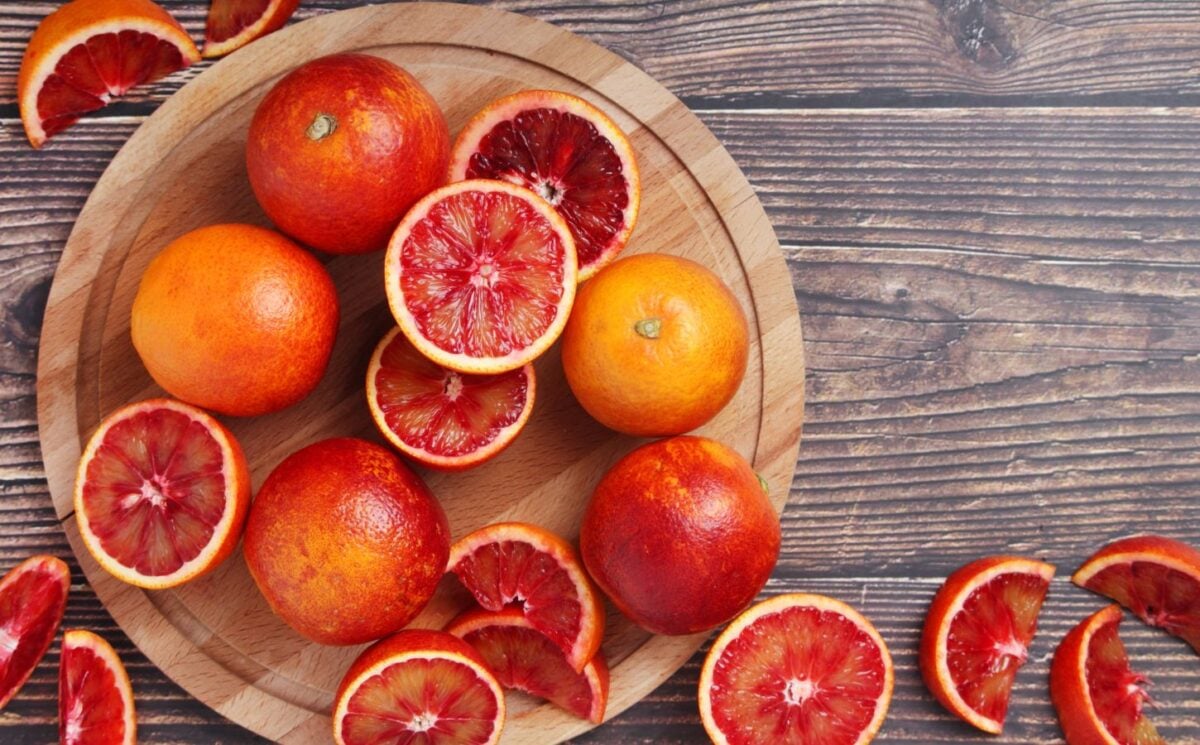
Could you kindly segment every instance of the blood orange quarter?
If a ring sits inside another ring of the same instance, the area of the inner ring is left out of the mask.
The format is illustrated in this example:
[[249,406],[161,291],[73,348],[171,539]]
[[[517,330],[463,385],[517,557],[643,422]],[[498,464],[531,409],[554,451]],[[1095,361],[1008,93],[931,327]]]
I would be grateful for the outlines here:
[[51,645],[64,614],[70,583],[70,573],[66,564],[55,557],[41,555],[28,558],[8,572],[0,581],[0,709],[4,708],[24,685]]
[[104,639],[86,630],[73,629],[64,632],[59,679],[59,729],[61,745],[135,745],[137,741],[135,708],[132,690],[126,670],[114,650]]
[[294,13],[299,4],[299,0],[212,0],[206,24],[205,41],[202,56],[206,58],[218,57],[229,53],[262,36],[281,28]]
[[1025,660],[1036,629],[1038,615],[1055,571],[1053,566],[1039,561],[1007,556],[996,556],[977,560],[952,573],[936,594],[926,618],[919,654],[921,672],[930,691],[952,713],[985,732],[997,734],[1002,731],[1012,687],[1018,670]]

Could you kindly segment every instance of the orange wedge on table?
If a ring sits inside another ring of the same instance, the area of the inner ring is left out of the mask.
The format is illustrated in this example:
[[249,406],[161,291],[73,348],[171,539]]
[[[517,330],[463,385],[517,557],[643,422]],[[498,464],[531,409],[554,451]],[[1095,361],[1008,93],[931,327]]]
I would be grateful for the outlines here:
[[46,140],[76,122],[82,114],[100,109],[136,85],[153,81],[193,64],[200,58],[197,48],[177,21],[151,0],[72,0],[45,18],[34,33],[26,49],[18,77],[18,103],[26,133],[33,147],[41,147]]
[[108,642],[90,631],[71,628],[64,633],[59,676],[59,728],[61,745],[135,745],[137,741],[135,705],[128,675],[121,661]]
[[300,0],[212,0],[207,20],[205,45],[202,52],[203,58],[213,58],[227,54],[258,38],[281,28],[296,10]]
[[4,708],[11,699],[20,691],[51,645],[64,614],[70,583],[70,574],[67,565],[55,557],[39,555],[31,557],[9,571],[0,581],[0,709]]

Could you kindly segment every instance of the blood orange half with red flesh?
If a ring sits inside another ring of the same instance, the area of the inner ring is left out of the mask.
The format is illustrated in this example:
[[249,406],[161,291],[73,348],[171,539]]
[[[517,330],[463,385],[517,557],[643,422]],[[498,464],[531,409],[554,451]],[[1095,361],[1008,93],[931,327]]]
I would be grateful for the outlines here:
[[1131,670],[1126,650],[1118,634],[1122,613],[1119,605],[1110,605],[1081,622],[1066,635],[1056,651],[1051,665],[1050,694],[1069,745],[1166,745],[1144,712],[1144,705],[1150,699],[1143,686],[1147,679]]
[[702,666],[699,688],[699,704],[703,725],[716,745],[864,745],[873,739],[887,714],[893,687],[893,664],[885,643],[868,620],[844,603],[823,596],[800,593],[778,596],[753,606],[737,618],[717,637]]
[[547,700],[577,717],[599,724],[603,721],[609,686],[609,672],[603,653],[599,652],[578,672],[574,670],[559,647],[534,627],[519,608],[510,607],[497,612],[480,609],[468,611],[451,622],[445,630],[464,640],[477,650],[502,685]]
[[7,705],[26,682],[50,646],[63,617],[70,584],[69,570],[66,564],[55,557],[40,555],[27,559],[8,572],[0,581],[0,709]]
[[1112,599],[1128,609],[1144,622],[1183,639],[1200,654],[1200,551],[1179,541],[1160,536],[1146,535],[1120,539],[1100,549],[1073,576],[1073,583]]
[[137,741],[134,699],[128,676],[122,663],[108,642],[89,631],[73,629],[64,633],[59,679],[59,731],[61,745],[134,745]]
[[919,654],[920,669],[928,688],[948,710],[983,731],[998,734],[1002,729],[1017,671],[1024,663],[1035,632],[1039,613],[1055,570],[1050,564],[1017,557],[997,556],[977,560],[952,573],[936,594],[926,618]]
[[585,280],[613,259],[626,244],[636,222],[640,204],[640,178],[633,151],[625,135],[607,115],[583,99],[558,91],[527,90],[494,101],[477,114],[461,131],[451,152],[450,181],[479,178],[500,180],[528,187],[552,204],[570,227],[579,254],[580,280]]
[[578,269],[574,243],[567,225],[546,202],[528,189],[495,181],[474,180],[452,184],[428,194],[408,212],[394,232],[385,259],[385,285],[390,308],[404,334],[422,354],[441,365],[464,373],[493,374],[516,369],[539,357],[561,334],[574,300]]
[[521,609],[533,627],[543,633],[564,652],[571,667],[578,672],[595,656],[603,636],[605,620],[602,604],[573,547],[562,538],[538,526],[512,522],[494,524],[475,531],[456,542],[451,548],[449,568],[486,610],[499,611],[510,605]]
[[374,421],[389,442],[403,453],[428,466],[444,470],[462,470],[485,462],[500,453],[516,438],[532,412],[536,387],[533,365],[527,364],[515,370],[493,375],[475,375],[456,372],[430,361],[417,351],[398,329],[393,329],[378,344],[369,362],[366,385],[368,404]]
[[206,58],[218,57],[232,52],[251,41],[281,28],[296,10],[300,0],[212,0],[206,24],[205,45],[201,55]]
[[212,571],[232,553],[241,535],[250,502],[250,480],[245,457],[236,439],[225,427],[200,409],[174,400],[152,399],[120,408],[102,422],[86,446],[78,468],[74,498],[75,514],[84,543],[97,562],[119,579],[146,589],[166,589]]
[[337,693],[332,717],[334,741],[339,745],[494,745],[499,741],[505,718],[505,704],[502,689],[477,652],[461,640],[443,631],[405,630],[379,641],[363,652],[346,673]]
[[82,115],[99,109],[137,85],[154,81],[200,60],[197,48],[177,21],[151,0],[71,0],[42,20],[27,46],[18,77],[18,97],[22,121],[31,144],[36,147],[76,122]]

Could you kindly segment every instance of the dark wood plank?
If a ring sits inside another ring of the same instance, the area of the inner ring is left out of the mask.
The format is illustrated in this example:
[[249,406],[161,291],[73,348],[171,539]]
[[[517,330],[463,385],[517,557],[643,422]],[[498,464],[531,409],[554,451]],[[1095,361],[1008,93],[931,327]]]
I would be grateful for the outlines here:
[[[1103,103],[1200,103],[1195,71],[1200,63],[1200,5],[1168,0],[859,0],[798,0],[785,4],[719,0],[672,0],[667,2],[582,4],[566,1],[508,0],[488,4],[541,18],[587,36],[638,64],[694,107],[804,106],[904,104]],[[26,41],[37,23],[57,2],[4,3],[0,8],[0,105],[12,110],[15,99],[13,82]],[[202,38],[206,1],[163,0],[196,38]],[[157,102],[211,63],[204,63],[145,92],[136,92],[129,100],[141,104]],[[363,3],[358,0],[304,0],[297,19]]]

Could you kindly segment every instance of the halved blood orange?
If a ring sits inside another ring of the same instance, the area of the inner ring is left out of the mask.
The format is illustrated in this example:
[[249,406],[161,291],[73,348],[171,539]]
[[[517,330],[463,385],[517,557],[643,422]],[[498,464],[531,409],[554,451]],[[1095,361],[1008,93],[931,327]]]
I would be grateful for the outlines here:
[[258,38],[281,28],[296,10],[300,0],[212,0],[206,24],[205,45],[201,53],[204,58],[220,57],[233,51]]
[[376,347],[368,366],[366,388],[368,404],[375,423],[391,444],[405,454],[430,467],[446,470],[461,470],[478,465],[496,456],[516,438],[532,412],[536,387],[533,365],[527,364],[515,370],[493,375],[476,375],[460,373],[432,362],[417,351],[397,328],[389,332]]
[[1162,629],[1184,640],[1200,654],[1200,551],[1184,543],[1160,536],[1145,535],[1120,539],[1102,548],[1084,563],[1071,579],[1075,584],[1103,595],[1126,607],[1145,623]]
[[699,707],[704,727],[716,745],[755,745],[768,742],[780,745],[864,745],[871,742],[886,717],[893,689],[893,666],[888,647],[870,622],[846,603],[818,595],[798,593],[781,595],[751,607],[732,622],[715,640],[702,666],[699,687]]
[[1166,745],[1164,741],[1142,710],[1149,697],[1142,686],[1147,679],[1131,670],[1126,650],[1117,632],[1123,615],[1120,606],[1114,604],[1098,611],[1068,632],[1056,651],[1051,665],[1050,694],[1069,745]]
[[89,552],[105,569],[123,581],[148,589],[170,588],[211,571],[229,556],[239,540],[250,503],[250,480],[245,457],[236,439],[226,428],[202,410],[174,400],[152,399],[121,408],[104,419],[83,451],[76,478],[74,506],[80,533]]
[[59,680],[59,731],[61,745],[133,745],[137,742],[135,707],[129,679],[124,666],[108,642],[90,631],[73,629],[66,631],[63,639]]
[[936,594],[926,618],[920,647],[919,664],[927,687],[949,711],[983,731],[996,734],[1002,731],[1015,675],[1027,658],[1028,648],[1036,631],[1037,619],[1056,568],[1046,563],[1017,557],[995,556],[974,561],[951,574]]
[[486,610],[499,611],[510,605],[520,608],[533,627],[544,634],[564,652],[572,669],[579,673],[598,651],[604,632],[605,618],[599,595],[585,571],[574,548],[562,538],[540,527],[524,523],[508,522],[490,525],[475,531],[457,541],[451,548],[448,567]]
[[471,180],[445,186],[427,195],[406,214],[394,232],[385,257],[385,285],[390,308],[404,334],[422,354],[441,365],[462,372],[492,374],[519,368],[540,356],[561,334],[574,300],[578,269],[574,243],[566,223],[546,202],[528,189],[496,181]]
[[56,557],[38,555],[25,560],[7,573],[0,581],[0,709],[4,708],[26,682],[50,646],[63,617],[70,583],[70,574],[67,565]]
[[196,47],[179,23],[151,0],[73,0],[60,6],[40,23],[27,46],[20,69],[17,88],[20,112],[28,139],[35,148],[79,119],[81,115],[99,109],[136,85],[151,82],[200,60]]
[[633,150],[625,134],[607,115],[581,98],[560,91],[526,90],[494,101],[474,116],[460,133],[451,152],[450,181],[480,178],[495,179],[528,187],[549,202],[564,218],[574,237],[579,258],[580,282],[587,279],[616,256],[627,242],[637,220],[640,203],[640,177]]
[[599,652],[577,673],[568,662],[561,649],[546,636],[535,628],[519,608],[509,607],[497,612],[480,609],[470,610],[456,618],[446,627],[446,631],[465,641],[478,651],[501,685],[547,700],[577,717],[599,724],[603,721],[609,686],[609,672],[603,653]]
[[505,703],[502,689],[477,652],[465,642],[443,631],[405,630],[381,640],[364,651],[345,674],[337,694],[332,717],[334,740],[339,745],[379,745],[383,743],[403,743],[411,745],[492,745],[499,741],[505,718]]

